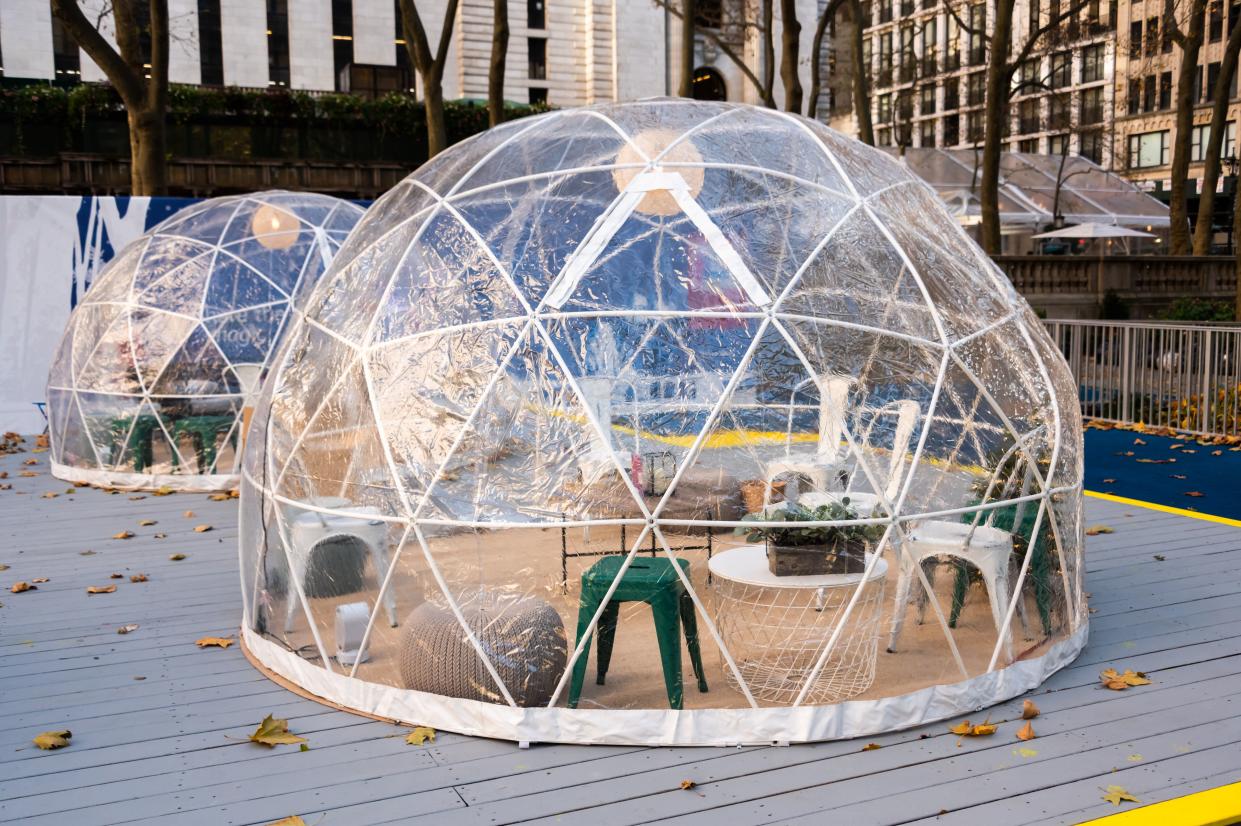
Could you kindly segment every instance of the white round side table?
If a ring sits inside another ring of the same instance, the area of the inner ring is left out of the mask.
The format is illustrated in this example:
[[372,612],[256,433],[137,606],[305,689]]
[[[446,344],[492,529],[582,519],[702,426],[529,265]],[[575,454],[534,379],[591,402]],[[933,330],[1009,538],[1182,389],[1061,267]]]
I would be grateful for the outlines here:
[[[806,576],[776,576],[769,571],[764,544],[748,544],[714,555],[708,565],[716,584],[715,620],[722,637],[754,699],[781,704],[793,704],[823,652],[856,589],[863,589],[803,703],[818,705],[836,702],[865,692],[874,681],[880,623],[888,564],[884,559],[874,560],[869,577],[861,573]],[[725,665],[726,681],[739,690],[733,671]],[[867,566],[872,564],[873,554],[867,554]]]

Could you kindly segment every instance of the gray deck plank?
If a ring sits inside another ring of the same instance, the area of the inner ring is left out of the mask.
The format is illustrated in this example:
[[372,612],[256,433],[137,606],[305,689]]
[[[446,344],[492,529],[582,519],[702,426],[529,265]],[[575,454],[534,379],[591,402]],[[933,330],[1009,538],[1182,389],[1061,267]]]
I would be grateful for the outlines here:
[[[0,456],[14,490],[0,492],[0,562],[9,565],[5,582],[48,576],[38,592],[0,598],[0,821],[31,823],[266,823],[291,814],[337,822],[517,823],[542,819],[592,823],[820,821],[847,818],[859,823],[902,823],[948,811],[937,823],[1031,822],[1066,823],[1109,812],[1098,787],[1117,781],[1148,802],[1241,779],[1241,719],[1233,686],[1241,673],[1241,532],[1229,526],[1088,498],[1086,525],[1107,524],[1116,532],[1088,538],[1086,589],[1092,592],[1091,641],[1080,658],[1033,694],[1042,709],[1033,757],[1020,757],[1004,734],[960,746],[941,724],[875,738],[884,748],[862,754],[858,742],[748,749],[666,749],[536,746],[525,752],[508,743],[442,733],[430,747],[406,747],[398,728],[326,708],[282,690],[255,672],[237,649],[200,651],[192,644],[199,636],[235,634],[240,602],[236,573],[236,501],[213,502],[200,493],[137,499],[85,489],[70,494],[45,472],[46,454],[38,454],[37,477],[17,477],[24,456]],[[293,730],[310,738],[310,751],[267,750],[244,741],[261,716],[288,716]],[[1150,672],[1155,685],[1120,694],[1097,688],[1097,672],[1110,664]],[[57,753],[40,752],[28,743],[35,732],[64,725],[74,729],[73,746]],[[117,593],[88,598],[86,585],[118,583]],[[107,578],[113,572],[149,574],[147,584]],[[993,720],[1014,716],[1019,700],[994,708]],[[120,637],[115,629],[136,621],[140,631]],[[138,534],[131,540],[109,539],[122,528]],[[691,793],[677,788],[683,778],[700,783]],[[212,532],[193,533],[195,524],[211,524]],[[1125,762],[1135,748],[1143,762]]]

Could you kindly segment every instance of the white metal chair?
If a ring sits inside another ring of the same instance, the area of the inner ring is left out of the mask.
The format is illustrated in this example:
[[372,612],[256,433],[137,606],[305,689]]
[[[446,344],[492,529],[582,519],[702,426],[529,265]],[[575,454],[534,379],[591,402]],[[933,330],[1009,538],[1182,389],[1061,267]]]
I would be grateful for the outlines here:
[[[372,559],[377,578],[381,584],[388,570],[387,538],[388,532],[386,522],[317,511],[303,511],[291,507],[286,509],[290,539],[288,556],[291,576],[301,583],[306,583],[312,554],[315,548],[330,542],[351,539],[363,545]],[[328,508],[347,508],[355,513],[380,515],[381,510],[370,506],[353,506],[349,500],[338,497],[316,497],[307,504]],[[290,632],[299,597],[298,590],[290,586],[285,619],[285,632]],[[389,587],[384,596],[384,604],[389,623],[393,628],[398,625],[396,602],[393,592]]]
[[[765,472],[765,502],[769,501],[772,485],[780,476],[791,476],[798,479],[805,479],[815,491],[823,493],[840,488],[840,480],[848,471],[849,463],[840,446],[848,403],[848,396],[856,380],[847,376],[826,376],[818,379],[807,379],[798,384],[790,394],[786,456],[768,463]],[[820,390],[818,442],[814,452],[790,452],[796,393],[813,380]]]

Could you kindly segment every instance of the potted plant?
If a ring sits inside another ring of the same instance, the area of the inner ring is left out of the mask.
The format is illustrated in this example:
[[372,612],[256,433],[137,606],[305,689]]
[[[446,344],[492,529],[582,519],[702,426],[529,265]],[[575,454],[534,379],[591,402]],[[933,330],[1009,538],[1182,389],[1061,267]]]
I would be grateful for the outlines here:
[[865,552],[883,534],[884,526],[851,524],[837,525],[780,527],[785,522],[822,522],[864,519],[852,508],[848,497],[842,497],[839,502],[830,502],[814,509],[794,504],[746,515],[742,521],[755,523],[753,527],[739,527],[736,533],[745,535],[749,542],[765,542],[769,568],[775,576],[798,576],[851,573],[862,573],[865,569]]

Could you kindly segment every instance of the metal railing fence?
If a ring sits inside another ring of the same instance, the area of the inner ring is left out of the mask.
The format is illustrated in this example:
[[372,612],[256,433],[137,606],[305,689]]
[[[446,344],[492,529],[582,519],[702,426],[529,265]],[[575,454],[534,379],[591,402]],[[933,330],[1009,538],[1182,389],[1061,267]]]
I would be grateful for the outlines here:
[[1080,320],[1046,320],[1044,325],[1068,362],[1076,383],[1084,416],[1121,423],[1137,423],[1211,436],[1241,436],[1241,325],[1220,325]]

